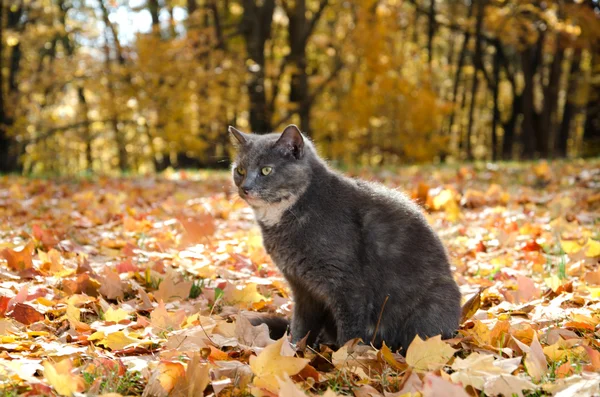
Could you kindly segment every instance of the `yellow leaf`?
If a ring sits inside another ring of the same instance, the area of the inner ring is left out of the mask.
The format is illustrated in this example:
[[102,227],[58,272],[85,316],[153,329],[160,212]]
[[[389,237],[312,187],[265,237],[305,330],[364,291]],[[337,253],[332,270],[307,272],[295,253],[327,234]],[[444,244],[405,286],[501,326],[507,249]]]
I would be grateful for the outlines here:
[[253,283],[249,283],[243,286],[236,286],[232,284],[227,285],[224,291],[224,300],[228,302],[235,303],[253,304],[262,300],[268,300],[257,291],[257,285]]
[[43,363],[44,369],[44,376],[50,385],[61,395],[68,396],[72,396],[74,392],[80,392],[84,390],[85,386],[85,381],[81,376],[72,374],[72,364],[70,360],[65,359],[53,365],[53,364],[47,361]]
[[555,293],[557,291],[559,287],[563,284],[562,280],[556,275],[551,275],[553,276],[544,279],[544,281],[548,287],[552,289]]
[[393,354],[389,348],[384,342],[380,352],[385,361],[390,365],[397,370],[401,370],[402,371],[406,369],[406,366],[399,363],[393,355]]
[[80,321],[80,316],[81,310],[74,306],[75,305],[68,304],[66,314],[69,322],[72,328],[76,330],[85,331],[90,330],[90,326],[87,324]]
[[561,246],[564,252],[568,254],[573,254],[579,252],[582,248],[582,247],[577,241],[573,240],[561,240]]
[[127,346],[131,344],[136,344],[142,341],[132,338],[127,335],[122,331],[119,331],[111,333],[107,336],[100,342],[97,344],[102,345],[113,350],[122,350]]
[[111,307],[104,313],[104,320],[107,321],[115,322],[117,323],[121,321],[129,318],[129,313],[124,310],[120,308],[116,310]]
[[278,377],[285,379],[285,375],[292,376],[297,374],[307,365],[310,360],[280,355],[285,336],[269,346],[268,346],[257,356],[250,357],[250,367],[255,376],[253,383],[256,387],[263,388],[273,393],[278,393],[279,389]]
[[430,338],[424,341],[417,335],[408,348],[406,354],[406,362],[417,371],[427,371],[441,368],[453,355],[455,350],[442,340],[440,335]]
[[585,254],[586,256],[592,258],[600,256],[600,242],[595,240],[589,239],[587,245],[586,244],[587,250],[586,248]]

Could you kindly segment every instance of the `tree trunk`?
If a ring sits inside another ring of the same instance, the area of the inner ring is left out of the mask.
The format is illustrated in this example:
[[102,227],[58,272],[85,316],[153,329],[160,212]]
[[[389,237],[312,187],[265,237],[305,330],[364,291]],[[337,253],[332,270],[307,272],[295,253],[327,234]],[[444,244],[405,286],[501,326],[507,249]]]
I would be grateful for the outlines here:
[[[20,70],[20,64],[22,56],[21,45],[20,41],[12,47],[9,60],[9,67],[8,80],[5,84],[5,75],[1,72],[0,81],[0,172],[12,172],[20,170],[18,150],[13,139],[7,134],[10,127],[14,122],[14,104],[17,100],[18,88],[18,84],[17,77]],[[22,19],[24,12],[24,5],[5,7],[3,0],[0,4],[0,71],[4,69],[4,38],[2,37],[4,32],[4,14],[6,11],[6,29],[22,32],[25,23]],[[8,101],[4,94],[8,92]],[[5,85],[9,86],[5,91]]]
[[297,104],[298,113],[300,120],[300,129],[304,132],[310,132],[310,105],[308,102],[308,78],[306,70],[306,29],[307,25],[305,0],[296,0],[293,8],[287,11],[289,20],[288,29],[290,49],[289,62],[292,66],[292,71],[290,93],[290,102]]
[[[115,141],[117,146],[118,156],[118,164],[119,168],[123,173],[129,169],[128,162],[125,137],[119,127],[119,123],[118,106],[116,102],[116,94],[114,85],[112,79],[114,75],[112,72],[109,43],[109,38],[106,30],[105,32],[105,69],[107,80],[107,89],[110,97],[111,111],[110,121],[115,135]],[[103,19],[107,28],[111,31],[116,51],[117,59],[120,65],[123,65],[124,59],[116,30],[109,18],[108,11],[103,0],[99,2],[103,15]]]
[[550,72],[547,85],[544,89],[544,104],[540,120],[540,134],[542,139],[537,143],[540,151],[540,155],[545,158],[550,155],[550,142],[555,139],[555,124],[561,73],[564,56],[564,50],[561,45],[560,41],[560,37],[556,37],[556,44],[554,58],[550,68]]
[[[583,139],[584,143],[583,156],[597,156],[600,152],[600,82],[596,79],[590,92],[590,97],[587,104],[586,113],[586,120],[584,128],[584,134]],[[597,45],[596,52],[592,54],[591,66],[591,70],[597,70],[598,66],[597,63],[600,56],[600,46]]]
[[436,21],[436,10],[435,8],[436,4],[436,0],[430,0],[430,6],[428,16],[428,39],[427,43],[428,53],[428,61],[430,68],[433,58],[433,41],[435,33]]
[[492,129],[491,134],[491,143],[492,161],[496,161],[498,158],[498,134],[497,129],[500,121],[499,100],[500,69],[500,55],[497,50],[494,55],[493,62],[493,84],[492,88],[493,104]]
[[275,7],[275,0],[264,0],[260,6],[255,0],[243,0],[244,14],[240,25],[246,45],[247,55],[250,61],[248,68],[250,75],[248,83],[248,93],[250,101],[250,123],[252,131],[259,133],[266,133],[271,132],[271,116],[268,111],[267,101],[265,89],[265,53],[264,55],[266,41],[270,38],[273,15]]
[[522,145],[521,158],[528,159],[534,158],[540,154],[538,147],[540,140],[539,129],[537,123],[537,115],[535,110],[534,97],[535,84],[534,80],[538,65],[541,60],[541,51],[543,43],[543,35],[540,33],[540,37],[535,45],[524,50],[521,54],[521,65],[524,81],[524,86],[522,96],[522,107],[523,121],[521,131],[521,139]]
[[580,69],[581,56],[582,50],[578,48],[575,49],[571,63],[569,78],[567,92],[567,98],[564,108],[562,121],[559,129],[559,133],[556,141],[555,142],[555,153],[557,157],[567,157],[568,141],[570,136],[571,122],[577,110],[574,98],[577,93],[578,87],[578,80]]
[[475,68],[471,92],[471,99],[468,120],[468,126],[466,138],[466,154],[468,160],[473,160],[472,146],[472,134],[474,119],[474,112],[479,81],[478,72],[483,69],[482,58],[481,37],[481,33],[484,15],[486,0],[477,0],[477,18],[475,34],[475,47],[474,62]]
[[[470,40],[471,35],[469,29],[465,29],[464,37],[462,42],[457,65],[457,68],[454,80],[452,95],[450,100],[453,104],[451,112],[449,116],[448,127],[448,132],[451,137],[452,129],[456,112],[456,100],[461,79],[462,75],[463,67],[467,53],[468,43]],[[473,13],[473,6],[474,2],[471,2],[469,6],[467,19],[470,19]],[[459,142],[460,145],[460,139]]]

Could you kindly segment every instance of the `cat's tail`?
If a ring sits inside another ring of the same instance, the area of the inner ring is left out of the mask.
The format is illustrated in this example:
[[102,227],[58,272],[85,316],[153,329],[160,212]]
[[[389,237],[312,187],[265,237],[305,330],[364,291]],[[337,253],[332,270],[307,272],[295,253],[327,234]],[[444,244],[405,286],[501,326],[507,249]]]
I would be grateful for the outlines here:
[[276,340],[281,339],[285,334],[289,327],[289,320],[283,317],[278,316],[271,314],[258,314],[250,317],[248,319],[252,325],[256,326],[262,324],[266,324],[269,329],[269,334],[271,339]]

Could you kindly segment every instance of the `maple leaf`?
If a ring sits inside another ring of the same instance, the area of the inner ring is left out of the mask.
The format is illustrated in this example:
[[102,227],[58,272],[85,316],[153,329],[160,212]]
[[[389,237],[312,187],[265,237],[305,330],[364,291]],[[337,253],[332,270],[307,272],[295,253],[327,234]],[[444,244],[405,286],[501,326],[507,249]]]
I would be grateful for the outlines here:
[[186,377],[185,369],[182,363],[162,360],[152,374],[143,392],[143,396],[151,397],[164,397],[168,396],[175,386],[179,379]]
[[236,318],[235,335],[241,343],[251,347],[264,347],[274,342],[269,335],[269,327],[265,324],[261,324],[257,326],[252,325],[246,316],[242,314]]
[[185,312],[181,310],[171,313],[167,311],[164,303],[161,299],[157,308],[153,310],[150,316],[151,323],[152,327],[157,329],[158,333],[170,330],[175,330],[180,328],[181,324],[185,318]]
[[525,354],[524,363],[527,371],[534,381],[538,381],[539,382],[546,373],[548,369],[547,361],[542,348],[538,340],[536,332],[530,346],[525,345],[517,339],[513,337],[513,339]]
[[45,317],[34,308],[28,304],[20,303],[16,303],[11,313],[10,312],[10,317],[23,324],[28,325],[39,321],[43,321]]
[[278,378],[282,378],[285,375],[292,376],[297,374],[307,365],[310,360],[299,358],[280,355],[286,335],[282,338],[268,346],[257,356],[250,356],[250,367],[255,376],[253,382],[254,386],[265,389],[273,393],[277,393],[279,389],[279,385]]
[[112,306],[109,309],[104,312],[104,320],[117,323],[130,317],[130,315],[128,312],[121,308],[115,310]]
[[533,390],[537,387],[528,380],[518,376],[503,374],[501,375],[494,376],[487,378],[484,387],[485,394],[493,395],[514,396],[523,397],[523,390]]
[[96,344],[102,345],[113,350],[121,350],[130,345],[140,344],[141,342],[139,339],[133,338],[121,331],[109,333],[106,337],[101,331],[91,335],[87,340],[95,340],[100,339],[102,340]]
[[73,396],[74,393],[83,391],[85,387],[85,380],[79,375],[75,375],[71,372],[73,368],[71,360],[65,359],[55,364],[48,361],[43,362],[44,371],[44,376],[48,382],[60,395],[69,396]]
[[9,268],[16,271],[24,271],[33,268],[33,264],[32,257],[35,249],[35,245],[33,241],[29,241],[26,245],[19,250],[19,251],[8,248],[6,248],[0,252],[0,256],[4,258],[7,262]]
[[287,376],[282,377],[278,379],[279,386],[279,390],[278,397],[306,397],[306,394]]
[[113,271],[109,268],[105,268],[103,272],[100,280],[101,284],[99,291],[102,295],[109,299],[122,299],[124,295],[123,284],[118,273]]
[[171,397],[194,397],[202,394],[210,382],[209,369],[209,364],[200,362],[202,361],[201,354],[197,353],[194,353],[185,371],[185,376],[178,377],[172,391],[169,395]]
[[190,289],[192,285],[192,281],[183,281],[176,284],[174,281],[173,276],[169,273],[163,280],[160,284],[158,290],[154,294],[155,300],[160,301],[169,302],[175,300],[182,300],[188,298]]
[[417,335],[413,341],[409,346],[406,353],[406,363],[416,370],[425,372],[434,369],[441,368],[453,355],[455,350],[442,340],[440,335],[428,339],[424,341]]
[[423,382],[423,388],[422,393],[423,397],[435,397],[439,396],[454,397],[469,397],[469,394],[464,390],[462,386],[454,384],[438,376],[429,373],[425,375]]
[[257,285],[254,283],[250,283],[243,285],[236,285],[229,283],[224,290],[224,294],[223,299],[227,302],[241,304],[248,306],[250,306],[254,303],[267,300],[267,298],[260,294],[257,290]]
[[66,314],[68,320],[73,330],[82,331],[88,331],[91,329],[89,325],[80,321],[81,310],[72,304],[68,304]]

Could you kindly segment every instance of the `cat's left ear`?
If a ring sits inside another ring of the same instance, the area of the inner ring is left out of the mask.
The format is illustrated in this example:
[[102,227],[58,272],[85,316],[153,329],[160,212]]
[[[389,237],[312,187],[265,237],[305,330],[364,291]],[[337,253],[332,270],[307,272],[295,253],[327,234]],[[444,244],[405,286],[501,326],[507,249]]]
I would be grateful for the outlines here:
[[277,146],[292,154],[296,159],[300,159],[302,157],[304,150],[304,139],[298,127],[292,124],[285,128],[283,132],[280,137],[276,143],[276,147]]

